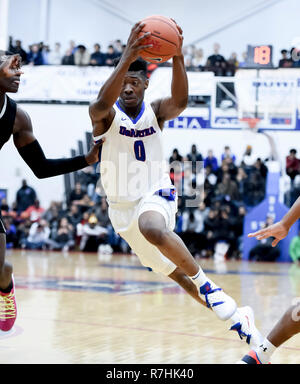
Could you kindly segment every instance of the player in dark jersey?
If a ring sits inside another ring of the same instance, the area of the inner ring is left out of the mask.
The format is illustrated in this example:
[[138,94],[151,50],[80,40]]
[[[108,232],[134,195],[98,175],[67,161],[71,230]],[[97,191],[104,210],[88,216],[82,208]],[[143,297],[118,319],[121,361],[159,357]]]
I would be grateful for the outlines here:
[[[31,121],[29,115],[23,110],[11,99],[5,93],[16,93],[18,90],[22,73],[20,66],[21,64],[21,59],[19,55],[11,55],[5,51],[0,51],[0,150],[12,135],[14,143],[20,155],[38,178],[46,178],[76,171],[86,167],[99,161],[99,150],[101,143],[93,145],[90,151],[84,156],[79,156],[67,159],[47,159],[44,154],[43,151],[33,133]],[[6,239],[5,228],[1,219],[1,210],[0,213],[0,330],[5,331],[9,331],[12,327],[16,319],[17,311],[14,290],[13,270],[12,265],[5,261]]]
[[[300,305],[299,298],[296,298],[294,303],[288,308],[282,317],[273,328],[256,349],[252,349],[247,355],[245,355],[239,363],[250,364],[268,364],[275,350],[292,337],[300,333]],[[248,235],[248,237],[254,237],[258,240],[262,240],[271,237],[273,238],[272,246],[274,247],[283,239],[287,236],[290,229],[295,222],[300,219],[300,196],[298,198],[291,208],[280,221],[268,227]]]

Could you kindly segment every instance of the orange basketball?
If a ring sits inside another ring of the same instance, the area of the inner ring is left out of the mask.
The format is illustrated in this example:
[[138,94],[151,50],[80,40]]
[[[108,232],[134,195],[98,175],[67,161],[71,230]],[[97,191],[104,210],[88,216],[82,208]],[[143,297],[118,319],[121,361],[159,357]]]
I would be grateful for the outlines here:
[[146,24],[140,34],[141,35],[147,32],[151,32],[151,35],[147,39],[143,40],[143,45],[153,44],[153,48],[148,48],[140,52],[141,57],[148,62],[155,63],[162,63],[167,61],[174,56],[177,50],[180,45],[180,35],[176,25],[171,19],[163,16],[156,15],[145,18],[142,22]]

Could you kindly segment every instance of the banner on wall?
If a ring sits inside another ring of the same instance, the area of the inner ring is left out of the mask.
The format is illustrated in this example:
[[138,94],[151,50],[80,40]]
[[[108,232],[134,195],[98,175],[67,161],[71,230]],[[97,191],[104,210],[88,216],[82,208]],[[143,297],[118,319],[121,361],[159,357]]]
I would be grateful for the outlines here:
[[[246,116],[257,116],[263,119],[261,129],[268,129],[291,130],[300,129],[300,121],[297,116],[300,108],[300,69],[285,69],[270,70],[266,69],[260,70],[242,69],[237,71],[236,77],[216,78],[212,72],[188,72],[189,88],[189,96],[207,97],[210,103],[201,107],[197,106],[188,109],[177,119],[167,123],[169,128],[184,128],[199,129],[204,128],[227,129],[241,129],[242,125],[239,120],[245,111]],[[100,89],[113,71],[112,67],[45,66],[44,66],[23,66],[24,74],[21,79],[21,84],[18,94],[13,96],[16,101],[49,102],[54,101],[63,102],[78,102],[88,103],[97,97]],[[157,69],[151,76],[148,89],[145,94],[145,100],[150,102],[159,98],[171,96],[172,68],[168,67],[163,67]],[[237,108],[232,107],[227,109],[214,104],[220,94],[217,84],[221,82],[234,84],[234,93],[237,100]]]
[[[19,91],[15,99],[19,101],[47,101],[55,100],[65,102],[89,102],[95,98],[98,94],[100,89],[111,74],[115,68],[109,67],[88,67],[66,66],[23,66],[24,75],[21,78],[21,83]],[[145,95],[146,99],[150,101],[160,98],[169,96],[171,93],[172,68],[159,68],[153,74],[150,80],[149,87]],[[213,82],[214,74],[209,72],[188,72],[189,84],[189,94],[210,96],[213,91]]]

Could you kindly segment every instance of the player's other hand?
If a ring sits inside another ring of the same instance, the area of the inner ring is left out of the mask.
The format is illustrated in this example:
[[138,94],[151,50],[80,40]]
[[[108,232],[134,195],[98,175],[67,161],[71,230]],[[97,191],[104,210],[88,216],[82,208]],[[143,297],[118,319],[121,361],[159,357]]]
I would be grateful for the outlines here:
[[172,17],[171,20],[175,23],[179,33],[180,39],[180,44],[178,48],[177,53],[176,52],[175,56],[181,56],[182,54],[183,39],[184,39],[183,35],[183,31],[182,29]]
[[254,237],[258,240],[262,240],[267,238],[269,237],[273,237],[275,238],[273,242],[272,241],[272,246],[274,247],[278,244],[280,240],[284,239],[287,235],[289,231],[283,224],[281,221],[270,226],[253,233],[248,234],[248,237],[252,238]]
[[150,48],[154,46],[153,45],[149,40],[147,41],[151,34],[151,32],[143,33],[141,36],[140,34],[142,31],[145,24],[141,22],[137,22],[133,27],[129,36],[126,47],[123,54],[123,59],[128,60],[131,62],[136,61],[139,56],[140,51],[144,49]]
[[98,142],[99,143],[92,144],[92,146],[90,150],[85,156],[87,163],[90,165],[94,164],[99,162],[99,152],[102,145],[105,141],[105,137]]
[[0,60],[0,78],[8,78],[21,75],[24,73],[20,70],[21,66],[21,59],[20,55],[16,54],[18,55],[13,55],[8,57],[7,59],[2,62]]

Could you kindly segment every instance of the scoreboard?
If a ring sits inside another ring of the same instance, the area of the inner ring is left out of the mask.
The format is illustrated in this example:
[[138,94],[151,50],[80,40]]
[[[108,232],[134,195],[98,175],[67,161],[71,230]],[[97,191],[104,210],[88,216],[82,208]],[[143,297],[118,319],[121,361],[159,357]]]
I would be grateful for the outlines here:
[[247,62],[247,67],[254,68],[273,68],[272,55],[273,57],[273,47],[270,45],[266,45],[254,46],[248,45],[247,52],[247,57],[246,64]]

